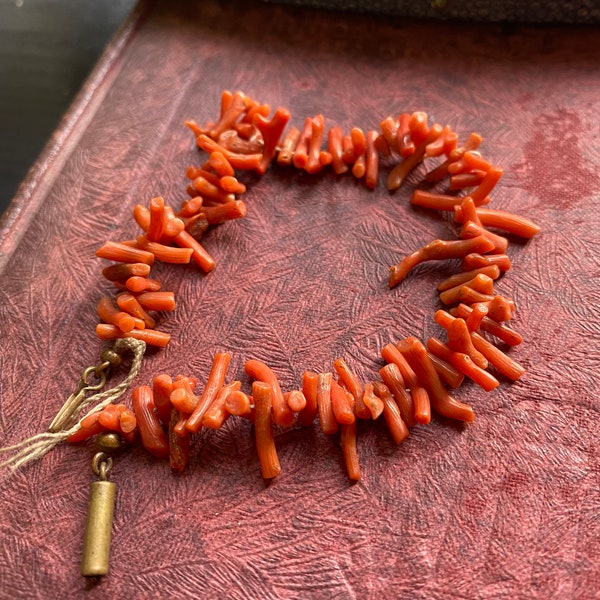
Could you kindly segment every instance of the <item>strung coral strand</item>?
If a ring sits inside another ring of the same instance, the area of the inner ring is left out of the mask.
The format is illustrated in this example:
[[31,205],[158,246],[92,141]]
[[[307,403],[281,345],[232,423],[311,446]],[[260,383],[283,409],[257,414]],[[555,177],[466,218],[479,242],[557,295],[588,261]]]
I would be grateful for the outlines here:
[[132,241],[104,243],[96,255],[119,263],[105,268],[102,274],[117,287],[116,308],[108,296],[99,301],[97,334],[104,339],[134,337],[164,347],[171,336],[154,329],[156,322],[151,312],[176,309],[174,293],[161,290],[161,281],[148,279],[154,261],[182,263],[193,261],[206,273],[216,265],[199,241],[208,228],[246,215],[247,205],[235,196],[246,192],[246,185],[237,177],[236,170],[251,170],[263,175],[272,163],[316,173],[329,165],[335,174],[351,173],[371,190],[378,185],[381,155],[393,163],[388,176],[388,190],[397,189],[422,162],[440,157],[442,162],[424,176],[429,182],[450,178],[450,192],[464,192],[463,196],[415,190],[412,205],[451,212],[462,226],[458,240],[434,240],[390,268],[389,288],[399,285],[417,265],[424,261],[462,259],[462,273],[456,273],[439,285],[440,298],[450,312],[437,311],[435,320],[447,330],[448,343],[430,337],[426,347],[414,336],[385,346],[381,354],[387,364],[378,371],[383,380],[361,382],[340,357],[334,364],[338,381],[329,373],[304,372],[300,389],[283,393],[273,372],[266,364],[254,359],[245,362],[245,374],[253,380],[251,397],[241,390],[241,382],[224,383],[230,354],[216,354],[202,395],[195,396],[193,377],[174,380],[165,375],[154,379],[154,390],[143,387],[134,394],[135,419],[122,408],[109,410],[99,418],[90,418],[88,431],[120,426],[121,415],[131,438],[139,428],[142,443],[156,456],[168,455],[172,468],[179,473],[188,461],[190,436],[203,426],[218,429],[231,414],[253,420],[262,475],[269,480],[280,472],[273,436],[273,427],[311,426],[317,416],[323,433],[331,435],[338,433],[350,479],[360,478],[356,441],[356,419],[376,419],[383,415],[397,444],[407,436],[409,427],[430,422],[432,408],[444,416],[469,422],[474,419],[473,409],[450,396],[440,378],[457,388],[466,375],[488,392],[500,383],[487,369],[488,364],[512,380],[520,377],[525,370],[477,332],[486,331],[514,346],[523,339],[502,322],[512,318],[515,303],[494,291],[497,279],[510,268],[507,239],[491,231],[488,226],[530,239],[540,228],[523,217],[481,207],[489,202],[503,171],[475,152],[483,139],[474,132],[459,146],[457,134],[448,126],[428,125],[425,112],[406,113],[381,120],[379,131],[352,127],[346,136],[337,125],[326,131],[324,115],[305,118],[302,130],[293,126],[285,132],[291,113],[279,107],[269,119],[270,108],[239,92],[222,92],[219,121],[201,128],[193,121],[185,122],[195,135],[198,147],[209,154],[202,167],[188,167],[190,199],[183,202],[178,212],[166,205],[161,197],[152,198],[148,207],[136,206],[133,217],[145,233]]

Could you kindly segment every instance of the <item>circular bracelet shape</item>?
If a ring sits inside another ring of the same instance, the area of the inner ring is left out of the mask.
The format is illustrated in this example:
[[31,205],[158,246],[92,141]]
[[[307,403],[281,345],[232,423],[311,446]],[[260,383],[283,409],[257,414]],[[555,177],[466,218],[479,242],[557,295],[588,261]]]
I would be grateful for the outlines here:
[[[132,215],[140,229],[135,239],[105,242],[95,254],[112,262],[102,273],[117,291],[99,299],[97,337],[107,340],[131,337],[164,348],[174,336],[180,349],[197,343],[210,358],[210,369],[187,363],[179,373],[156,373],[151,383],[134,389],[131,408],[116,404],[86,418],[69,441],[81,441],[104,430],[120,431],[130,442],[139,437],[144,447],[157,458],[168,458],[173,471],[183,472],[189,459],[191,437],[202,429],[220,429],[231,417],[253,422],[259,463],[265,480],[277,476],[281,471],[273,428],[307,427],[317,420],[323,434],[339,434],[349,478],[361,478],[356,424],[383,419],[395,444],[404,441],[412,427],[429,424],[432,414],[463,422],[474,421],[475,409],[455,397],[464,379],[488,394],[504,380],[518,380],[525,371],[505,350],[522,342],[520,334],[505,323],[512,318],[516,303],[505,293],[497,292],[510,265],[507,234],[531,239],[540,229],[525,218],[490,207],[491,196],[504,171],[480,155],[481,136],[473,132],[463,139],[449,127],[430,122],[427,113],[417,112],[389,116],[367,132],[356,126],[344,131],[318,113],[295,125],[288,110],[260,103],[241,92],[224,92],[219,117],[210,123],[186,122],[201,152],[201,161],[187,169],[189,199],[174,207],[159,196],[135,207]],[[186,303],[180,306],[174,293],[163,287],[164,264],[185,264],[179,287],[197,278],[194,268],[209,274],[201,284],[185,290]],[[451,238],[422,241],[425,213],[432,213]],[[408,223],[394,190],[417,183],[411,197],[415,220]],[[261,195],[257,180],[271,168],[280,179],[276,197]],[[216,260],[203,245],[205,234],[227,251],[214,275]],[[322,194],[313,193],[320,177],[339,179]],[[238,357],[235,351],[241,340],[250,341],[254,355]],[[359,185],[371,191],[357,203],[346,199]],[[426,306],[439,293],[439,310],[429,316],[419,300]],[[248,216],[245,227],[216,226]],[[174,311],[169,327],[162,329],[164,311]],[[401,288],[405,278],[411,277],[411,299]],[[387,175],[387,195],[379,190],[382,171]],[[382,280],[393,290],[382,294]]]

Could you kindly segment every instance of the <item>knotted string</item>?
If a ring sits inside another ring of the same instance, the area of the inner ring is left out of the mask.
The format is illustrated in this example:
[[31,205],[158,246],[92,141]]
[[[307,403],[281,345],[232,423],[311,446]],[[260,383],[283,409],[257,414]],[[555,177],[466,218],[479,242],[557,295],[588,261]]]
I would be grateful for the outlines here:
[[71,416],[77,417],[86,407],[94,404],[93,408],[75,424],[67,428],[70,421],[66,421],[61,429],[37,434],[16,444],[0,449],[0,454],[14,452],[12,456],[0,463],[0,470],[6,468],[13,473],[26,464],[42,457],[81,428],[81,421],[86,417],[101,410],[121,397],[131,384],[140,371],[146,346],[145,342],[131,338],[121,338],[115,341],[113,348],[117,353],[127,349],[134,354],[128,374],[119,384],[107,390],[101,391],[89,396],[82,394],[78,402],[72,408]]

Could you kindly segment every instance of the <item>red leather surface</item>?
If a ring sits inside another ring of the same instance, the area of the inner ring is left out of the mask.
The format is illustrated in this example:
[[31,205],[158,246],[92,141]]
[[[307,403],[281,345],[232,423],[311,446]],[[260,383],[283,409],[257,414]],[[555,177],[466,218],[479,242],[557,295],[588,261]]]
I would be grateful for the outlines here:
[[[541,225],[543,232],[528,243],[511,240],[512,269],[497,286],[518,304],[514,323],[526,341],[510,353],[529,370],[520,381],[487,394],[465,384],[455,396],[474,405],[477,420],[466,427],[435,416],[429,426],[416,426],[402,446],[396,448],[382,423],[360,425],[358,438],[363,480],[352,486],[345,473],[337,440],[314,429],[290,428],[275,435],[283,473],[268,486],[261,478],[249,424],[231,418],[219,432],[202,433],[194,444],[190,468],[178,478],[138,447],[117,460],[112,478],[118,485],[110,575],[98,583],[81,579],[79,572],[92,447],[62,447],[3,482],[0,495],[0,598],[23,598],[594,598],[599,588],[598,368],[599,174],[598,37],[593,29],[519,28],[403,22],[271,6],[164,1],[153,4],[128,37],[117,40],[42,162],[46,167],[24,185],[2,232],[5,264],[0,285],[0,445],[5,446],[45,429],[87,365],[94,364],[103,345],[95,338],[95,302],[106,286],[94,250],[104,241],[130,238],[138,231],[130,216],[133,205],[160,194],[175,205],[185,198],[185,167],[201,160],[183,120],[209,121],[217,115],[221,89],[240,89],[259,100],[290,109],[294,125],[321,111],[330,125],[376,127],[382,117],[422,109],[464,135],[476,130],[484,136],[483,155],[506,169],[491,206],[523,214]],[[390,196],[382,181],[374,192],[348,177],[273,169],[261,178],[248,176],[248,218],[213,229],[204,242],[219,266],[206,277],[192,267],[163,266],[156,272],[178,296],[179,308],[160,323],[174,338],[166,350],[148,352],[139,381],[147,384],[155,373],[207,375],[215,351],[232,352],[231,377],[245,378],[242,364],[251,356],[270,363],[285,388],[298,387],[303,369],[330,370],[333,359],[343,355],[362,378],[372,378],[381,364],[379,348],[403,336],[440,334],[431,316],[439,306],[434,285],[452,271],[448,264],[424,264],[393,292],[387,289],[388,266],[435,237],[452,239],[457,231],[447,218],[408,206],[411,184]]]

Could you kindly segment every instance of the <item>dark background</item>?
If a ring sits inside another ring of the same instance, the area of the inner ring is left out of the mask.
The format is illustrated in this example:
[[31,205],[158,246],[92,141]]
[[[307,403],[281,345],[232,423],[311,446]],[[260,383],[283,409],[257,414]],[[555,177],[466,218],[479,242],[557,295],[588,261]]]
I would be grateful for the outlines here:
[[107,44],[134,5],[136,0],[0,0],[0,213],[4,212],[16,192],[19,185],[38,156]]

